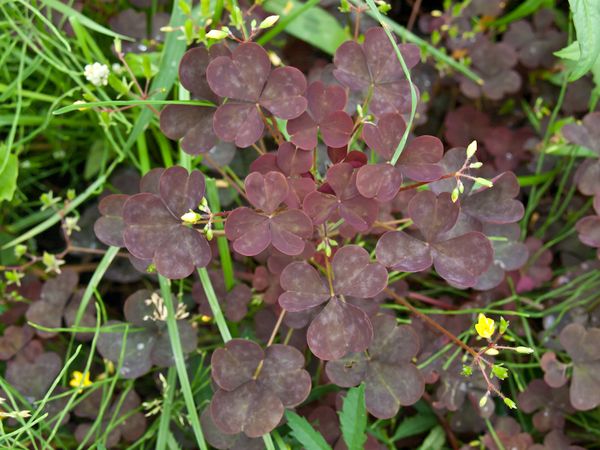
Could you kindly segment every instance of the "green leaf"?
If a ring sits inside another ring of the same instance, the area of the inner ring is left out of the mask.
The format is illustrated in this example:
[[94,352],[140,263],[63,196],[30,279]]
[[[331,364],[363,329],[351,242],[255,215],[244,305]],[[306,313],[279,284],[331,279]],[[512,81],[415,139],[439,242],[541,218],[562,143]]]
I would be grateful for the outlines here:
[[395,442],[395,441],[420,434],[433,428],[438,422],[436,416],[432,414],[417,414],[407,418],[402,421],[396,430],[391,440]]
[[509,321],[508,321],[502,317],[500,319],[499,333],[502,334],[504,334],[508,328],[509,326]]
[[570,76],[570,81],[577,80],[591,70],[600,53],[600,28],[598,25],[600,22],[600,0],[569,0],[569,3],[577,36],[577,40],[580,51],[580,57],[576,66]]
[[8,201],[12,200],[17,185],[17,181],[19,165],[17,156],[10,154],[4,168],[0,174],[0,201],[6,200]]
[[364,383],[359,386],[350,389],[344,399],[343,406],[340,416],[340,424],[343,438],[349,450],[363,450],[367,437],[366,432],[367,418],[364,392],[365,388]]
[[[282,17],[276,25],[271,30],[258,40],[258,44],[264,44],[270,40],[277,34],[283,30],[295,37],[302,40],[327,53],[333,55],[338,47],[350,37],[340,25],[337,19],[321,8],[317,6],[318,0],[309,0],[306,4],[293,0],[268,0],[263,4],[263,8],[270,13],[278,14]],[[292,9],[288,8],[288,3],[292,5]]]
[[553,53],[554,55],[560,58],[572,61],[578,61],[581,56],[580,47],[577,41],[574,41],[566,47]]
[[439,425],[432,429],[421,445],[417,450],[438,450],[444,448],[444,444],[446,439],[445,433],[442,427]]
[[291,429],[294,437],[302,446],[308,450],[331,450],[331,448],[320,433],[315,430],[307,420],[292,411],[288,410],[285,414],[288,421],[288,425]]
[[492,372],[495,376],[501,380],[507,379],[508,375],[508,369],[504,367],[500,364],[496,364],[492,366]]

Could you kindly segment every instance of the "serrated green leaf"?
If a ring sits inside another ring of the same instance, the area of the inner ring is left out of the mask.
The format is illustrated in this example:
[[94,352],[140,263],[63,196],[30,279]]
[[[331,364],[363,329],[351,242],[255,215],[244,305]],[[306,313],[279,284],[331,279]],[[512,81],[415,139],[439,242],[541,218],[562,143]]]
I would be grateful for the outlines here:
[[294,437],[302,446],[308,450],[331,450],[331,448],[320,433],[315,430],[307,420],[292,411],[288,410],[285,413],[288,423],[288,425],[291,429]]
[[9,154],[4,168],[0,174],[0,201],[6,200],[8,201],[12,200],[17,184],[18,173],[19,165],[17,156],[13,154]]
[[569,0],[569,3],[577,36],[577,41],[580,52],[580,57],[575,67],[570,75],[570,81],[575,81],[590,71],[600,54],[600,28],[598,25],[600,22],[600,0]]
[[432,429],[421,445],[417,450],[438,450],[444,448],[444,444],[446,440],[444,429],[439,425]]
[[554,55],[562,59],[570,60],[572,61],[576,61],[580,59],[581,54],[579,45],[577,41],[574,41],[566,47],[553,53]]
[[365,388],[364,383],[359,386],[350,389],[344,399],[343,406],[340,416],[340,424],[343,438],[349,450],[362,450],[367,439],[366,432],[367,418],[364,392]]

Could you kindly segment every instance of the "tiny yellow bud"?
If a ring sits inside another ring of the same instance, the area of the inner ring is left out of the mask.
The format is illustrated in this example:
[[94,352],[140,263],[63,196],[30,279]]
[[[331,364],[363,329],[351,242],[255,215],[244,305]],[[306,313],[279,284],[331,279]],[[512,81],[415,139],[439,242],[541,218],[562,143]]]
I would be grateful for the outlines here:
[[189,224],[193,224],[197,223],[200,219],[200,215],[190,210],[186,213],[181,216],[181,220],[185,223]]
[[478,317],[478,322],[475,326],[476,332],[477,330],[478,335],[486,339],[490,339],[494,334],[496,325],[493,319],[487,318],[484,314],[480,313]]
[[516,352],[523,354],[529,354],[534,353],[534,349],[528,347],[522,346],[517,346],[515,349]]
[[477,150],[477,143],[474,139],[468,146],[466,150],[467,158],[469,159],[473,157]]
[[211,317],[206,315],[202,315],[200,318],[200,320],[204,323],[209,323],[212,319]]

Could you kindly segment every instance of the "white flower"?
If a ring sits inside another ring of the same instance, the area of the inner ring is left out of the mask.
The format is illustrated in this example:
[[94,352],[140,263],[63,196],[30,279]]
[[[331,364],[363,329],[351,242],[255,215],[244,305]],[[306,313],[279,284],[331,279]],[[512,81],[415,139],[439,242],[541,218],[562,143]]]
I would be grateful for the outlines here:
[[108,66],[95,62],[96,63],[85,65],[84,72],[85,78],[95,86],[106,86],[108,83],[108,77],[110,72]]

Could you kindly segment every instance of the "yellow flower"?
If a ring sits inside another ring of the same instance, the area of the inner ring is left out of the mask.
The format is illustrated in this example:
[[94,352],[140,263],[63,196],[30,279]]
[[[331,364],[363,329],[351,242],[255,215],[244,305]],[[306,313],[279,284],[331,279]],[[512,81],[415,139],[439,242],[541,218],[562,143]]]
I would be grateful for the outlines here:
[[78,391],[79,393],[82,392],[83,388],[92,385],[89,372],[83,373],[79,371],[75,371],[72,373],[72,377],[69,383],[70,386],[74,388],[80,388]]
[[477,330],[478,335],[486,339],[490,339],[493,335],[495,331],[496,326],[494,320],[490,318],[487,318],[484,314],[480,313],[478,317],[478,322],[475,326],[476,332]]

